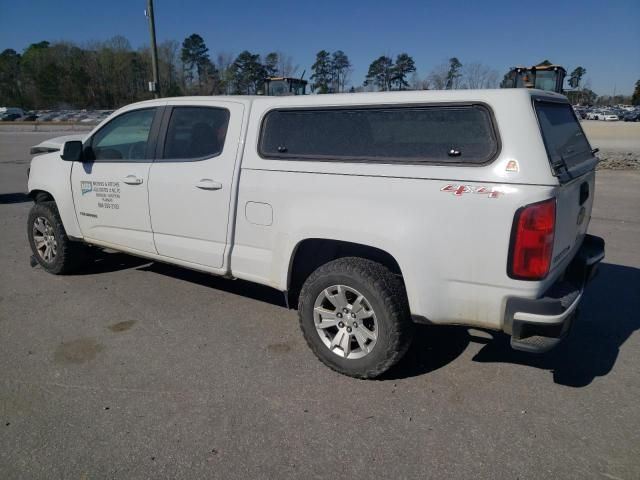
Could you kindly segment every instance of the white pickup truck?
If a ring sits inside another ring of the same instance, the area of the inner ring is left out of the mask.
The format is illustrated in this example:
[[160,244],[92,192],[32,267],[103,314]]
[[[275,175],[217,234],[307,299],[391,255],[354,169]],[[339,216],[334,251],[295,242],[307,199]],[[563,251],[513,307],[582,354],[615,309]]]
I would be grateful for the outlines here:
[[565,96],[536,90],[510,89],[371,93],[285,97],[204,97],[159,99],[130,105],[118,110],[82,139],[50,140],[34,148],[27,189],[35,202],[28,219],[28,234],[34,261],[53,274],[69,273],[89,258],[86,243],[210,273],[264,284],[284,292],[288,304],[297,307],[304,338],[321,361],[338,372],[360,378],[378,377],[400,359],[411,342],[413,323],[456,324],[503,331],[511,335],[513,348],[541,352],[553,346],[565,335],[574,318],[585,285],[604,256],[604,241],[587,233],[594,196],[596,158]]

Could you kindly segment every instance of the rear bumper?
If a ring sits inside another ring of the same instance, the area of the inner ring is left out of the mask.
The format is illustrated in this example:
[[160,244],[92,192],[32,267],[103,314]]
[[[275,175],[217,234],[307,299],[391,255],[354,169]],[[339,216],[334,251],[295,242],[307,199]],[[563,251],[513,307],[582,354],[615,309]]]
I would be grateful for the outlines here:
[[605,257],[604,239],[586,234],[581,247],[564,274],[541,298],[531,299],[516,297],[509,297],[506,302],[505,317],[503,330],[511,336],[511,345],[514,349],[530,352],[541,353],[549,350],[558,344],[567,334],[576,316],[584,287],[594,276],[597,270],[598,263]]

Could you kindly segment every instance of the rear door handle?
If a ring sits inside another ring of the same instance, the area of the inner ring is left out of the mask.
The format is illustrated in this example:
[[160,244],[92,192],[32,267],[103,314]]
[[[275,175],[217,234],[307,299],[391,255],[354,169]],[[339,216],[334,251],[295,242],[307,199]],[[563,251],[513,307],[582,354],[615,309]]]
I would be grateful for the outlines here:
[[585,182],[581,184],[580,189],[579,200],[579,204],[582,206],[586,201],[589,197],[589,183]]
[[134,175],[129,175],[125,177],[124,182],[125,183],[131,185],[139,185],[143,183],[143,179]]
[[222,188],[222,184],[211,179],[208,179],[204,178],[206,179],[201,179],[196,185],[197,188],[207,190],[218,190]]

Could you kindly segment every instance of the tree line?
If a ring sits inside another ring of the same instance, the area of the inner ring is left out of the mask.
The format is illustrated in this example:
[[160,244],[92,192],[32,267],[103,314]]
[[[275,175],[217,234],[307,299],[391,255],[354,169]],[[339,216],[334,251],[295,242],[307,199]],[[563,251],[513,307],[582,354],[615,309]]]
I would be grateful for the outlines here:
[[[9,48],[0,53],[0,105],[39,109],[72,107],[81,108],[113,108],[152,97],[148,85],[151,75],[150,53],[148,47],[133,49],[127,38],[116,36],[106,41],[90,42],[82,46],[69,42],[41,42],[32,44],[21,53]],[[263,55],[245,50],[236,56],[223,52],[212,54],[201,36],[194,33],[179,43],[175,39],[158,44],[158,59],[160,78],[159,89],[162,96],[256,94],[263,91],[265,77],[282,76],[300,77],[305,74],[290,55],[274,51]],[[317,54],[309,75],[311,91],[322,94],[342,92],[435,89],[480,88],[497,88],[500,84],[500,76],[496,70],[477,62],[464,64],[455,56],[436,66],[424,77],[419,76],[413,57],[404,51],[394,57],[383,55],[371,62],[363,83],[351,82],[352,64],[346,52],[321,50]],[[596,96],[587,86],[577,89],[586,71],[580,66],[571,74],[569,82],[580,95],[579,99],[595,102]]]
[[[148,85],[151,75],[151,65],[149,47],[134,50],[126,38],[117,36],[106,41],[89,43],[82,47],[70,42],[41,42],[32,44],[21,54],[12,49],[7,49],[0,53],[0,104],[35,109],[68,107],[115,108],[132,102],[152,98]],[[159,88],[163,96],[235,94],[254,94],[260,90],[265,77],[278,75],[287,76],[296,74],[298,68],[291,57],[279,52],[268,53],[263,60],[260,55],[245,51],[236,56],[226,53],[219,53],[213,58],[201,35],[193,34],[182,42],[166,41],[158,44]]]

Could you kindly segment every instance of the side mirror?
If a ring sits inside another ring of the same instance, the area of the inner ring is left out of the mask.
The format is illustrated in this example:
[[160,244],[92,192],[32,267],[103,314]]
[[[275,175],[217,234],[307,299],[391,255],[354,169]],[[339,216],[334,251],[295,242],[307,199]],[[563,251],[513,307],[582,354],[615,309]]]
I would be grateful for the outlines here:
[[61,158],[66,161],[83,161],[83,143],[80,141],[74,140],[76,141],[69,141],[65,142],[63,148],[63,152]]

